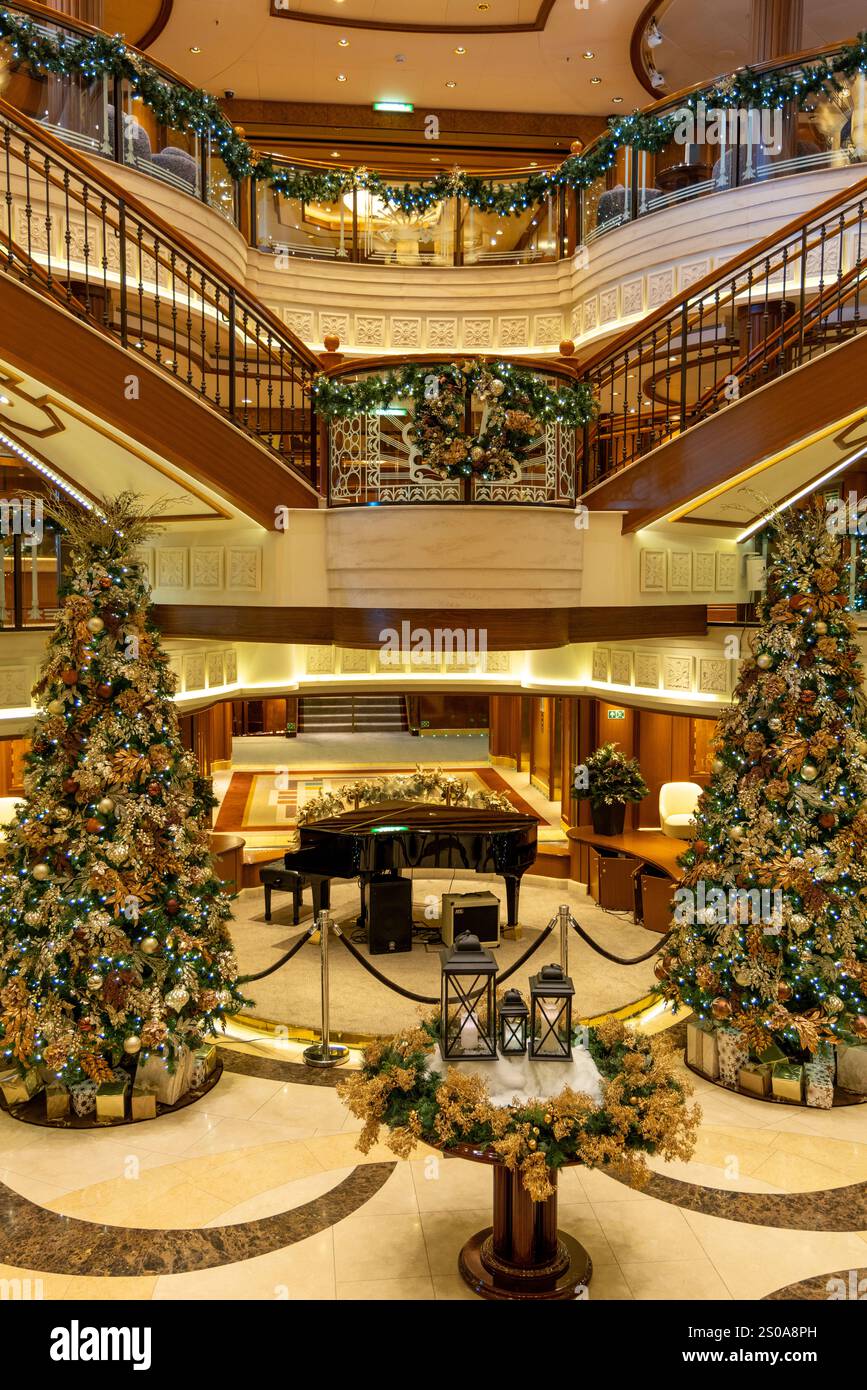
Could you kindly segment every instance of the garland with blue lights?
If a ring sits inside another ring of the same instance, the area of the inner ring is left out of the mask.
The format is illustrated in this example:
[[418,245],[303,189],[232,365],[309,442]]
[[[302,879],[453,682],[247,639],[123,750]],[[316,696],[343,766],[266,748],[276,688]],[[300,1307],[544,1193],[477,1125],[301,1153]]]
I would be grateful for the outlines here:
[[[573,429],[581,428],[597,413],[591,390],[584,382],[550,387],[534,371],[500,360],[489,363],[483,359],[438,365],[407,365],[352,382],[321,375],[312,384],[317,412],[326,420],[349,419],[387,410],[395,401],[410,400],[413,404],[413,423],[409,432],[422,460],[440,476],[454,479],[476,475],[488,481],[515,477],[523,460],[540,440],[547,425],[558,423]],[[486,407],[478,434],[465,430],[466,404],[473,396]]]
[[[128,80],[134,97],[140,98],[162,126],[212,139],[233,179],[256,178],[284,196],[309,203],[333,203],[351,189],[362,189],[404,214],[419,213],[456,194],[480,211],[503,217],[519,214],[564,187],[585,188],[613,167],[618,151],[625,147],[652,154],[661,152],[672,138],[677,121],[676,112],[659,116],[637,112],[609,119],[607,130],[586,151],[569,157],[557,168],[509,181],[482,178],[457,169],[418,184],[391,185],[381,174],[362,167],[319,171],[289,168],[265,154],[259,154],[238,134],[211,93],[168,82],[160,71],[116,35],[68,35],[55,38],[39,24],[4,8],[0,9],[0,42],[7,44],[13,66],[23,66],[36,78],[49,74],[81,76],[94,81],[106,75]],[[842,91],[843,80],[867,73],[867,34],[866,30],[826,59],[781,73],[757,73],[748,67],[686,98],[681,109],[696,110],[700,102],[715,108],[780,109],[792,101],[802,110],[816,97]]]
[[715,735],[712,774],[697,807],[694,837],[680,860],[685,872],[676,896],[675,930],[657,972],[665,996],[693,1010],[699,1019],[739,1028],[758,1057],[773,1046],[797,1062],[820,1055],[826,1043],[867,1040],[867,714],[855,619],[849,608],[848,558],[839,539],[829,530],[825,499],[819,495],[775,524],[766,592],[758,608],[758,627],[752,638],[753,655],[743,662],[732,705],[720,718]]

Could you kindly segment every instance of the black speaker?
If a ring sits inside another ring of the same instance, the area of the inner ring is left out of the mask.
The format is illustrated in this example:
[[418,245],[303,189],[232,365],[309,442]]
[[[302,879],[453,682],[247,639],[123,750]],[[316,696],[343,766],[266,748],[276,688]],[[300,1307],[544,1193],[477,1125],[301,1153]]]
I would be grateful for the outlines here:
[[410,879],[399,877],[370,880],[368,896],[368,945],[371,955],[412,951],[412,884]]

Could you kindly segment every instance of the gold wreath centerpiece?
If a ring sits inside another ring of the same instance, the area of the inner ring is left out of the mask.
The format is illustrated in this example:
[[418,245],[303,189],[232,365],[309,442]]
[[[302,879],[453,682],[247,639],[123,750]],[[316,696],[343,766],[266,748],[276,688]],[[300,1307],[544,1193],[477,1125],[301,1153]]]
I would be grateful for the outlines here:
[[383,1126],[389,1131],[383,1142],[400,1158],[408,1157],[420,1140],[445,1150],[466,1144],[487,1149],[510,1169],[521,1173],[524,1187],[534,1201],[545,1201],[554,1191],[550,1173],[567,1163],[602,1168],[640,1188],[650,1176],[645,1154],[659,1154],[666,1159],[688,1160],[693,1153],[701,1111],[688,1103],[692,1091],[675,1073],[674,1049],[665,1037],[647,1038],[612,1018],[588,1029],[590,1052],[602,1079],[602,1104],[566,1087],[553,1098],[513,1102],[510,1106],[493,1105],[485,1079],[449,1066],[444,1073],[430,1067],[429,1058],[437,1047],[439,1022],[436,1014],[417,1027],[367,1047],[362,1070],[339,1082],[338,1093],[355,1117],[365,1121],[356,1146],[365,1154],[376,1144]]

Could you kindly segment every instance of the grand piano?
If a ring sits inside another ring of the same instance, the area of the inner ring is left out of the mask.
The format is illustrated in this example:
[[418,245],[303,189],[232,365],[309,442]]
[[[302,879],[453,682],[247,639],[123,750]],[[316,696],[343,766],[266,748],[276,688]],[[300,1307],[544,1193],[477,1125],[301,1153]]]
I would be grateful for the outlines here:
[[285,853],[285,868],[301,873],[312,885],[314,914],[330,906],[330,880],[359,878],[362,896],[361,922],[365,920],[365,889],[371,879],[382,876],[399,876],[401,869],[442,868],[466,872],[498,874],[506,885],[508,926],[517,926],[521,875],[534,863],[537,851],[537,820],[533,815],[399,800],[346,812],[300,827],[300,848]]

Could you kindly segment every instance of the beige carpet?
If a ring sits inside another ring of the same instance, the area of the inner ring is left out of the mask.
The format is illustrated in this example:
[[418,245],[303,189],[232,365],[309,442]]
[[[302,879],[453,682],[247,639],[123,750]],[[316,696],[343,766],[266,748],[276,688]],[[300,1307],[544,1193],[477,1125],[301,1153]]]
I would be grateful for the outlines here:
[[[632,923],[630,917],[602,912],[584,892],[570,892],[567,885],[525,877],[521,892],[522,939],[503,942],[495,953],[502,971],[521,955],[546,926],[561,902],[568,902],[581,926],[606,949],[628,958],[644,953],[659,938]],[[426,1009],[397,995],[367,974],[338,941],[331,941],[331,1013],[333,1033],[388,1034],[414,1022]],[[605,960],[571,932],[569,946],[570,973],[576,988],[575,1015],[585,1018],[622,1007],[648,994],[654,988],[653,958],[637,966],[624,967]],[[309,889],[299,927],[292,927],[291,896],[274,893],[272,923],[265,923],[262,889],[248,889],[236,900],[233,930],[241,974],[252,974],[267,967],[285,952],[312,919]],[[258,1017],[295,1026],[318,1026],[320,1018],[319,946],[306,944],[289,964],[265,979],[243,987]],[[380,972],[416,993],[439,995],[441,945],[423,945],[418,937],[411,952],[370,958]],[[425,909],[435,908],[442,891],[469,892],[490,888],[504,904],[505,892],[501,881],[474,875],[458,879],[447,875],[414,880],[414,918],[419,926],[436,929],[438,922],[425,919]],[[332,887],[332,912],[338,922],[352,932],[358,913],[358,885],[335,882]],[[528,991],[528,977],[546,963],[560,959],[556,932],[509,983]]]

